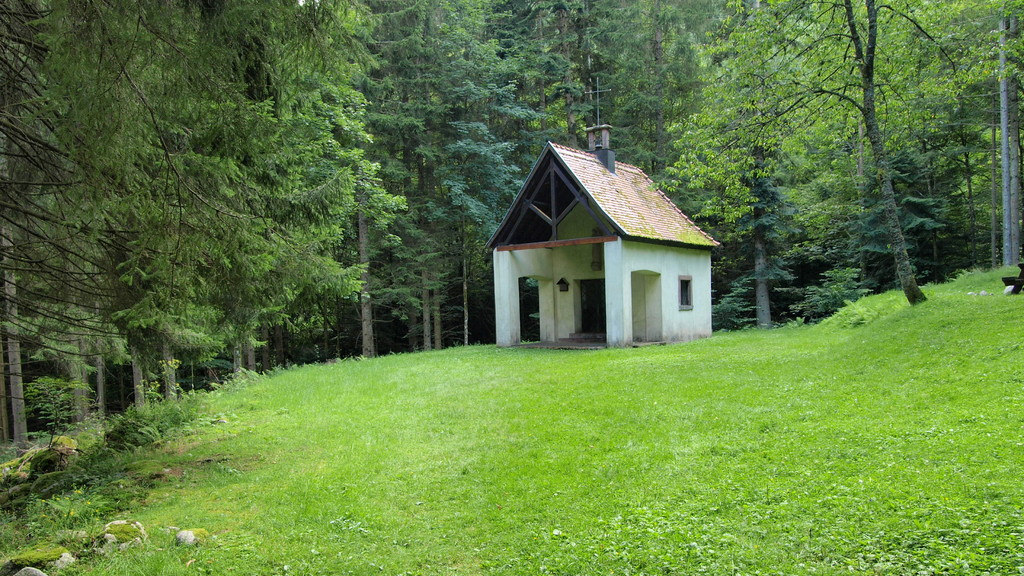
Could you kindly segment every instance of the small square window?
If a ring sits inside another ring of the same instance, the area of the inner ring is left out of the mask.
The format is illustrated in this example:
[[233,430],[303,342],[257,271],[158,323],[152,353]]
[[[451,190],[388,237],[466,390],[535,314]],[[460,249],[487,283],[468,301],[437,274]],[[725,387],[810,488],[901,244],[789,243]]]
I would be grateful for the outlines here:
[[680,276],[679,281],[679,310],[690,310],[693,308],[692,287],[692,277],[688,276]]

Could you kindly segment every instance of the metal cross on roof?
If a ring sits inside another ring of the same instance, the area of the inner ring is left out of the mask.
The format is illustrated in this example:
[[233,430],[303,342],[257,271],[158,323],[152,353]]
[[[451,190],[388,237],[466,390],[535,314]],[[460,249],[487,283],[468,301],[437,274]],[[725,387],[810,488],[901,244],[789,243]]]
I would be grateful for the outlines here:
[[586,91],[585,94],[590,95],[596,95],[596,102],[597,120],[596,125],[599,126],[602,124],[600,114],[601,113],[600,106],[600,94],[604,92],[610,92],[612,89],[600,89],[600,82],[599,77],[596,81],[596,87],[594,90]]

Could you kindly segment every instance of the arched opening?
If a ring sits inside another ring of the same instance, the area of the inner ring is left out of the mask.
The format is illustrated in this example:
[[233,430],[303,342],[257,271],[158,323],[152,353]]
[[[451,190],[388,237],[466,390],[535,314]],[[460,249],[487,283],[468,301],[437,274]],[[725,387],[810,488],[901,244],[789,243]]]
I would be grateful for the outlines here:
[[652,271],[643,270],[631,272],[633,334],[634,342],[658,342],[663,340],[663,331],[661,275]]
[[518,281],[519,285],[519,306],[520,338],[521,342],[540,342],[540,308],[539,285],[538,280],[530,277],[520,277]]

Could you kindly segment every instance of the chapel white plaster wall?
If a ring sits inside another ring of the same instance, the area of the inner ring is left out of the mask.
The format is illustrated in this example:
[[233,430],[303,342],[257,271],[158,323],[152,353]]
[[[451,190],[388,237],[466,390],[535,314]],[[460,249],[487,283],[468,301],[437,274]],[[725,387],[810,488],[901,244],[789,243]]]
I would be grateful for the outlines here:
[[[711,251],[673,247],[639,242],[624,242],[623,257],[629,272],[644,271],[658,274],[661,316],[661,340],[670,342],[691,340],[711,335]],[[679,276],[691,276],[693,309],[679,309]],[[649,286],[647,294],[651,295],[652,290]]]

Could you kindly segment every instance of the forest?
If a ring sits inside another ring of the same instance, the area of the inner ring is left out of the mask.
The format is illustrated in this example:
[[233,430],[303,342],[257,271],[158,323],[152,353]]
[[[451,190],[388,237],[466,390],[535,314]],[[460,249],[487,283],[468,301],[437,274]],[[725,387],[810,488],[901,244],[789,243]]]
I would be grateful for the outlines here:
[[491,256],[484,247],[546,141],[584,148],[586,126],[609,123],[618,159],[642,168],[696,222],[723,243],[714,253],[714,329],[732,330],[820,320],[860,295],[901,288],[911,304],[927,299],[928,285],[968,269],[1016,265],[1020,259],[1019,18],[1024,2],[1017,0],[277,0],[8,0],[0,8],[0,259],[3,319],[0,442],[25,443],[34,432],[213,386],[237,372],[495,341]]

